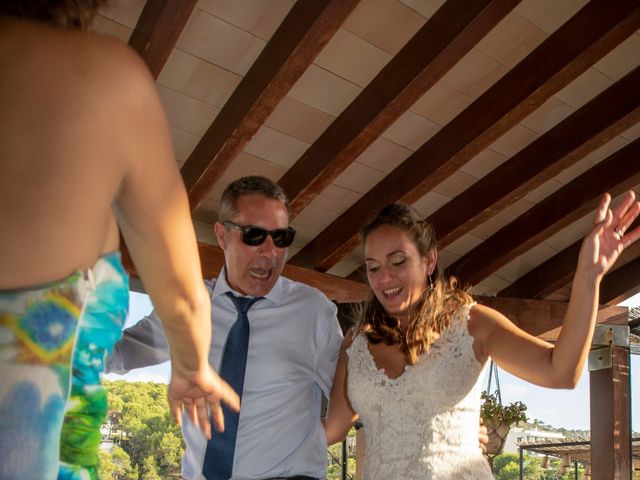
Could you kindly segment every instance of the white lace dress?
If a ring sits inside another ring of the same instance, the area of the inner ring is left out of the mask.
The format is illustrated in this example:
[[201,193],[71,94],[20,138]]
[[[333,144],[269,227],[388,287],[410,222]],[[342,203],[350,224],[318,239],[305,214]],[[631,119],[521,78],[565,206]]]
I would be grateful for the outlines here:
[[484,367],[476,360],[472,347],[473,339],[468,332],[468,307],[452,320],[451,325],[421,358],[416,365],[406,367],[402,375],[392,380],[382,370],[378,370],[368,349],[366,336],[357,334],[348,350],[348,392],[351,403],[364,425],[365,441],[364,480],[450,480],[493,480],[490,468],[481,453],[478,438],[481,374]]

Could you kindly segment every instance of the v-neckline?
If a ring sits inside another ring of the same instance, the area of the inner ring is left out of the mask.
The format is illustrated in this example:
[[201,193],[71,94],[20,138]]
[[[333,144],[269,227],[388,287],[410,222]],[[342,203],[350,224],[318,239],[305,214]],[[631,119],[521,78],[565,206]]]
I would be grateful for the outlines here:
[[362,340],[364,343],[364,347],[370,360],[372,365],[377,372],[385,377],[388,381],[393,382],[397,382],[409,372],[413,366],[407,363],[404,366],[401,372],[396,377],[392,377],[388,375],[384,367],[379,367],[377,363],[373,354],[369,348],[369,343],[366,338],[367,337],[363,335]]

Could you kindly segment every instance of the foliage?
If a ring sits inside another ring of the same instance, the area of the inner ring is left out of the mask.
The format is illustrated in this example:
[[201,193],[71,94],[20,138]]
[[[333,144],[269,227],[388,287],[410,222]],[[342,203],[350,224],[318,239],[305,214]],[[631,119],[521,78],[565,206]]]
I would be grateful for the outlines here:
[[140,480],[161,480],[161,478],[157,471],[155,460],[153,455],[148,455],[144,460],[141,468],[142,472],[141,473]]
[[[342,455],[342,443],[338,443],[328,447],[328,457],[327,480],[337,480],[342,479],[342,467],[341,463]],[[349,478],[355,478],[355,468],[356,464],[355,455],[355,442],[356,430],[352,427],[347,436],[347,443],[348,447],[347,452],[347,471]]]
[[120,444],[114,446],[110,454],[102,453],[101,478],[119,480],[155,480],[179,475],[181,459],[184,451],[181,432],[178,426],[174,424],[170,416],[166,399],[166,385],[162,384],[118,381],[114,382],[104,381],[108,395],[109,407],[107,423],[107,438]]
[[112,460],[112,456],[107,452],[101,449],[99,452],[100,465],[99,463],[99,478],[104,479],[111,479],[115,478],[114,473],[115,468]]
[[[496,480],[514,480],[519,479],[519,455],[509,453],[505,453],[495,457],[493,462],[494,470],[494,476]],[[544,478],[540,458],[524,455],[523,480],[539,480]]]
[[[542,457],[525,454],[523,466],[523,480],[574,480],[574,475],[573,466],[569,473],[562,475],[561,470],[562,461],[559,459],[552,460],[548,468],[542,468]],[[495,457],[494,462],[494,476],[496,480],[516,480],[520,478],[519,473],[519,455],[510,453],[504,453]],[[578,479],[584,479],[584,468],[579,464]]]
[[497,391],[493,394],[483,391],[481,396],[483,403],[481,407],[480,414],[484,422],[487,427],[495,428],[503,422],[509,426],[526,421],[526,413],[527,407],[520,401],[514,402],[506,406],[502,405],[499,401]]
[[129,455],[120,447],[115,444],[112,448],[110,453],[103,450],[100,451],[100,467],[99,474],[101,479],[130,480],[138,480],[138,469],[131,466]]

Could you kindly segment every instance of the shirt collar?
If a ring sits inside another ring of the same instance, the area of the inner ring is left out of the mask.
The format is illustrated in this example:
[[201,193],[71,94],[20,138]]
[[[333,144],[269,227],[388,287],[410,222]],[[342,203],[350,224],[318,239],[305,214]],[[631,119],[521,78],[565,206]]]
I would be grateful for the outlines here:
[[[216,280],[212,295],[212,299],[224,295],[228,292],[232,292],[235,296],[245,296],[231,288],[226,279],[226,266],[223,266],[217,279]],[[280,275],[271,290],[266,294],[263,297],[278,305],[282,303],[284,297],[283,292],[284,288],[282,275]]]

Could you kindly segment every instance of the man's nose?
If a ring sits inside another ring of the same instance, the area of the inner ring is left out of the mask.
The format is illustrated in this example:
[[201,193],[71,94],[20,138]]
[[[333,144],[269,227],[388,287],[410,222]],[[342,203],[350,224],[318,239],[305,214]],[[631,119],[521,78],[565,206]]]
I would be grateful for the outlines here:
[[265,240],[260,246],[260,254],[267,257],[271,257],[275,256],[277,252],[277,248],[274,243],[271,235],[267,235]]

